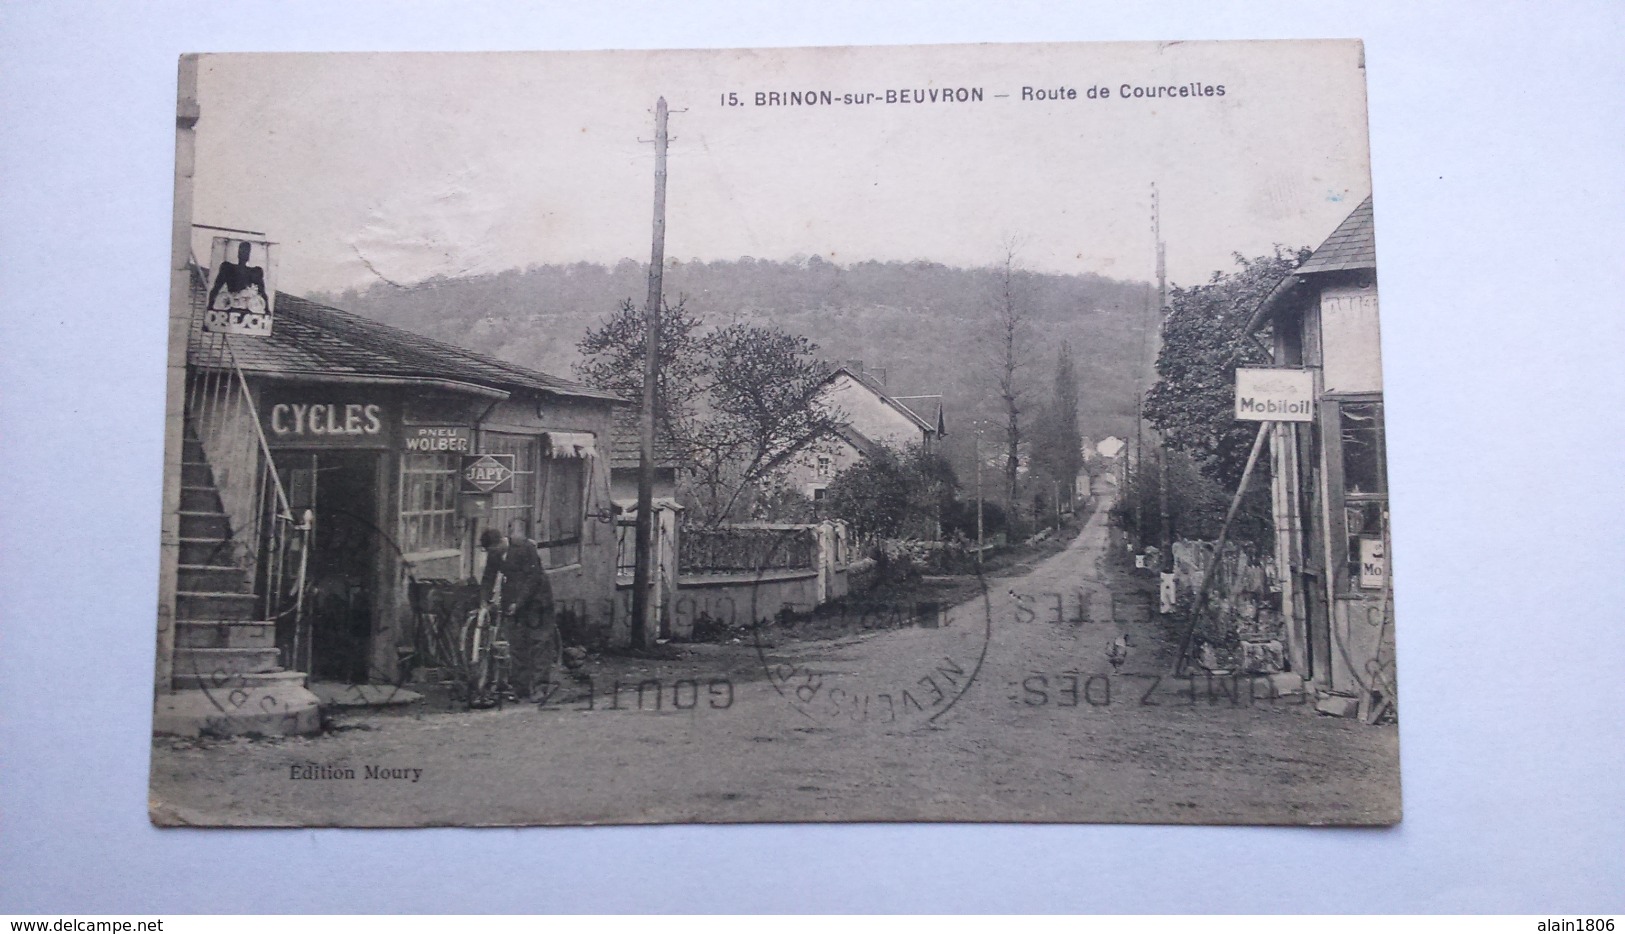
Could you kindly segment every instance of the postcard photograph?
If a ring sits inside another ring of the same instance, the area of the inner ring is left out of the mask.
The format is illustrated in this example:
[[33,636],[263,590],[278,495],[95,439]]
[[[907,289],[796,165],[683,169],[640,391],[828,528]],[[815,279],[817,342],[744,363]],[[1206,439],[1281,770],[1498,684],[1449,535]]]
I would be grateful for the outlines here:
[[195,55],[180,60],[150,810],[159,826],[368,827],[887,821],[1388,825],[1401,819],[1395,631],[1374,223],[1362,44],[1333,40],[579,52]]

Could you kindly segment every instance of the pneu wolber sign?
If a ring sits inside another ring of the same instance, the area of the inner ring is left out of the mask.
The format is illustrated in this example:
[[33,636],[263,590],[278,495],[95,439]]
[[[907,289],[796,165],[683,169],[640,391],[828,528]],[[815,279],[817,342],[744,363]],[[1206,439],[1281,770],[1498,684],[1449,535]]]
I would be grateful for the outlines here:
[[1291,369],[1238,368],[1236,372],[1236,416],[1237,420],[1309,422],[1313,420],[1313,380],[1310,371]]

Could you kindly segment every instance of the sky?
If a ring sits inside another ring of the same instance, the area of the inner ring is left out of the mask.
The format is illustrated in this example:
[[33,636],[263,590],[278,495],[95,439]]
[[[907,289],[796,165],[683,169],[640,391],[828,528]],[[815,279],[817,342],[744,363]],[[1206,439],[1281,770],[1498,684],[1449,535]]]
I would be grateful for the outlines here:
[[[663,94],[671,107],[666,256],[686,261],[819,256],[836,263],[922,259],[958,266],[993,265],[1011,242],[1024,269],[1148,280],[1154,275],[1151,185],[1158,186],[1170,281],[1190,286],[1231,265],[1231,253],[1264,254],[1275,244],[1316,246],[1370,190],[1362,49],[1355,41],[997,45],[651,52],[208,55],[200,62],[194,223],[263,231],[278,244],[278,288],[297,294],[492,272],[545,263],[647,261],[652,217],[653,101]],[[885,104],[886,91],[980,89],[981,101]],[[757,94],[830,91],[832,105],[759,106]],[[1215,93],[1152,99],[1121,96],[1123,87],[1195,87]],[[198,230],[193,253],[206,257],[210,232]],[[846,94],[879,96],[875,103],[841,104]],[[1038,100],[1038,91],[1060,91],[1060,100]]]

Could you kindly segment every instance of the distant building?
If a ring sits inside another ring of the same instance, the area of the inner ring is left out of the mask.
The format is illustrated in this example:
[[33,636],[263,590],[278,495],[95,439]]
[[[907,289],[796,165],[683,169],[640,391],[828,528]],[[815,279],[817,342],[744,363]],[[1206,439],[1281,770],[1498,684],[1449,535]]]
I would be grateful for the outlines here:
[[[652,546],[655,562],[647,608],[646,630],[662,637],[670,634],[677,570],[677,556],[682,508],[677,501],[677,483],[681,460],[671,436],[656,427],[654,451]],[[610,454],[612,498],[616,513],[616,580],[618,605],[630,616],[636,565],[636,526],[641,444],[641,414],[638,405],[629,405],[616,410],[613,432],[613,447]]]
[[810,499],[818,501],[837,474],[883,448],[901,451],[914,447],[933,452],[947,433],[941,395],[894,397],[886,391],[885,370],[864,370],[861,361],[849,361],[829,374],[819,401],[841,415],[843,423],[837,437],[820,446],[819,450],[795,458],[786,470],[787,483]]
[[[616,410],[613,432],[613,446],[610,455],[612,495],[617,504],[634,503],[637,497],[641,442],[640,411],[636,405],[629,405]],[[654,454],[654,495],[658,500],[675,498],[680,459],[670,435],[656,429]]]

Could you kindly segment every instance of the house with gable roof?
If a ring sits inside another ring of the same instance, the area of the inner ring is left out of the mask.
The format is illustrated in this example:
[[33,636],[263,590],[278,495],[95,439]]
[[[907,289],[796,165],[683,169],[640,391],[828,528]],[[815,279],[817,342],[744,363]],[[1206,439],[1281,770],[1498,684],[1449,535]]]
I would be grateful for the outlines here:
[[799,492],[817,502],[836,474],[884,448],[899,451],[915,448],[933,452],[946,434],[945,414],[941,395],[893,396],[887,392],[885,370],[865,369],[861,360],[851,360],[835,368],[826,379],[819,401],[840,415],[842,424],[837,437],[792,461],[786,472],[788,483]]

